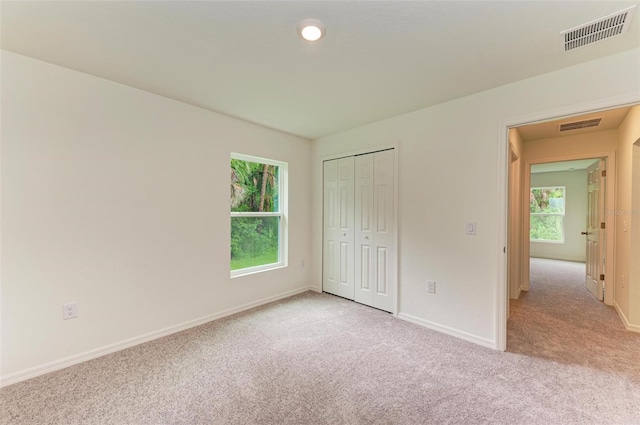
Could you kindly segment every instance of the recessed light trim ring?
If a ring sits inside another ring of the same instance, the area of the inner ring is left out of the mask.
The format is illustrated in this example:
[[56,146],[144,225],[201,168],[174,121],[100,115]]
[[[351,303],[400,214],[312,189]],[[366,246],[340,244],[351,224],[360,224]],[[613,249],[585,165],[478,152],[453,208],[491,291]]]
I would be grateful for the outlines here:
[[309,18],[301,21],[298,25],[297,29],[298,35],[302,38],[307,41],[316,41],[322,38],[326,34],[326,29],[323,23],[317,19]]

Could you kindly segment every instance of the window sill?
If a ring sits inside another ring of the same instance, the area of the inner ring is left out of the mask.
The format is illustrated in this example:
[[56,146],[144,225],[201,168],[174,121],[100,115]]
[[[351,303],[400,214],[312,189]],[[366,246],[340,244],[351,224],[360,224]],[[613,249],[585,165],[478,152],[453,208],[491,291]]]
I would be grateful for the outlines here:
[[283,263],[275,263],[272,264],[261,266],[247,268],[231,271],[230,277],[233,279],[234,278],[270,271],[287,267],[287,265]]

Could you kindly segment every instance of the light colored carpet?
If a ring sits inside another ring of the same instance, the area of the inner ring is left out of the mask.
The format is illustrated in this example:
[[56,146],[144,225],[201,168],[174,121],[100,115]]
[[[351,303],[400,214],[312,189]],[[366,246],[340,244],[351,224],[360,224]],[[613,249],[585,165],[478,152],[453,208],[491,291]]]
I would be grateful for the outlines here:
[[[487,349],[394,318],[389,314],[325,294],[310,292],[5,388],[0,390],[0,423],[5,424],[369,424],[617,424],[640,423],[640,335],[625,333],[612,310],[575,294],[577,273],[564,269],[556,275],[543,270],[532,285],[532,292],[515,304],[509,327],[509,352],[503,353]],[[576,307],[562,307],[560,297],[577,298]],[[588,318],[600,326],[586,326],[579,316]]]

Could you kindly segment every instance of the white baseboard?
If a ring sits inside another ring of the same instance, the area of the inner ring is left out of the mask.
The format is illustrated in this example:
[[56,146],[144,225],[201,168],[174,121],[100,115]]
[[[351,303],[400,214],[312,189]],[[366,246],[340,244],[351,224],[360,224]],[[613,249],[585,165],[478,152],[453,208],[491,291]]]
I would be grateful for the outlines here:
[[585,263],[587,259],[580,257],[562,256],[539,254],[530,254],[530,257],[533,258],[547,259],[556,260]]
[[497,350],[496,341],[484,338],[462,331],[419,318],[405,313],[398,313],[398,318],[433,330],[477,344],[482,346]]
[[38,366],[15,372],[0,378],[0,387],[6,386],[90,360],[118,351],[153,340],[228,316],[266,304],[296,295],[310,290],[319,292],[317,288],[312,286],[306,286],[301,288],[296,289],[248,303],[199,318],[125,340],[54,361]]
[[618,302],[614,302],[614,306],[620,317],[625,327],[628,331],[639,332],[640,332],[640,326],[638,325],[631,324],[626,316],[622,310],[617,303]]
[[515,299],[515,300],[519,299],[519,298],[521,294],[524,290],[523,286],[521,284],[518,288],[517,293],[516,292],[515,297],[511,297],[511,299]]

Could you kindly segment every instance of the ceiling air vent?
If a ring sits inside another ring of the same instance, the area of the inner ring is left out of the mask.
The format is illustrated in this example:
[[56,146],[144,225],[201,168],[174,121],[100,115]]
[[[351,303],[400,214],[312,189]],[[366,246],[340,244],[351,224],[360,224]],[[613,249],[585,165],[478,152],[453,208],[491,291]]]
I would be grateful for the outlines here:
[[603,118],[596,118],[592,119],[567,123],[559,124],[559,131],[561,132],[565,131],[574,130],[598,126]]
[[564,51],[568,51],[612,37],[622,34],[628,29],[636,6],[633,6],[628,8],[580,26],[561,32],[562,40],[564,47]]

